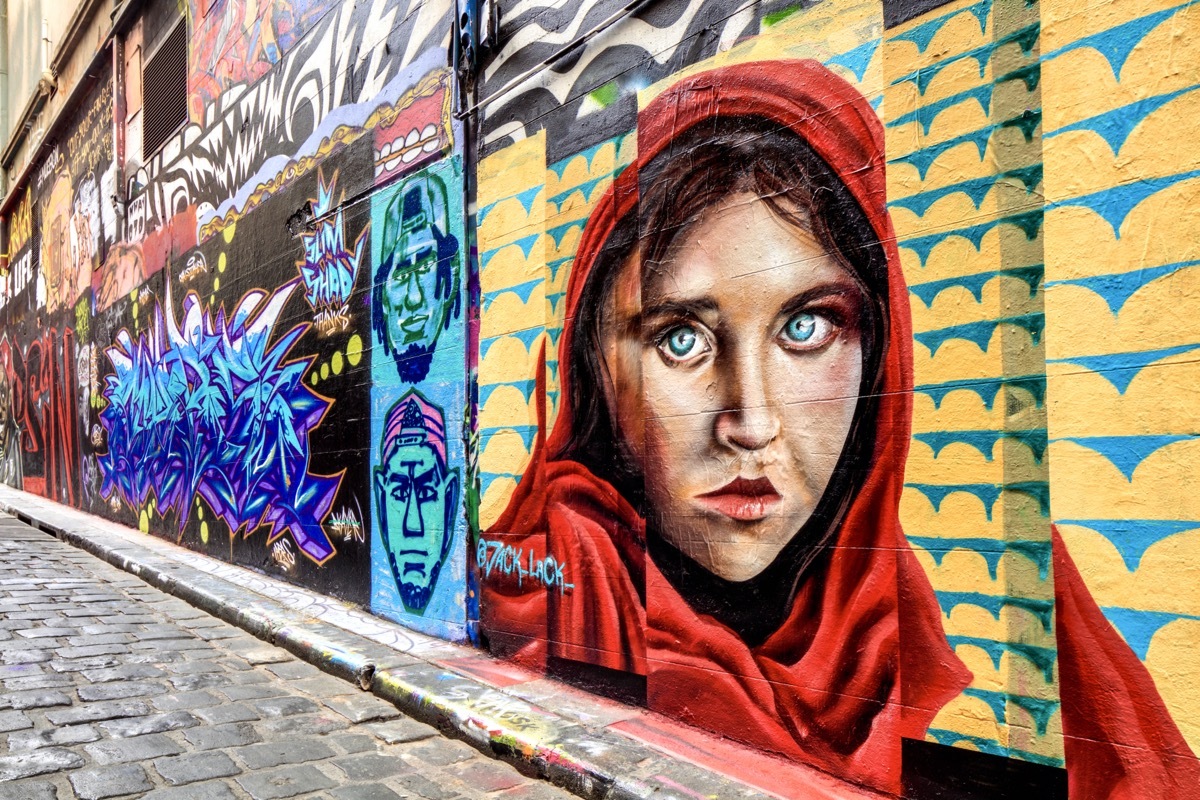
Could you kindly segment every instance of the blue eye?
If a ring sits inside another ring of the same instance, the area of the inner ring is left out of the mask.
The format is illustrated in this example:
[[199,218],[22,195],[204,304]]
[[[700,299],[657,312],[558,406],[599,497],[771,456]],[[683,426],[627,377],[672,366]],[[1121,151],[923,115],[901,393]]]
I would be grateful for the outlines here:
[[809,313],[800,313],[792,317],[784,327],[784,336],[798,343],[807,343],[812,339],[817,327],[817,320],[815,316]]
[[815,350],[825,345],[837,332],[837,327],[823,314],[807,312],[802,312],[794,315],[788,319],[779,335],[784,347],[797,351]]
[[683,358],[690,354],[696,345],[697,339],[696,333],[694,329],[685,326],[676,329],[666,338],[666,343],[672,354],[679,358]]
[[694,359],[709,350],[706,337],[691,325],[679,325],[669,330],[659,341],[658,350],[669,363],[679,363]]

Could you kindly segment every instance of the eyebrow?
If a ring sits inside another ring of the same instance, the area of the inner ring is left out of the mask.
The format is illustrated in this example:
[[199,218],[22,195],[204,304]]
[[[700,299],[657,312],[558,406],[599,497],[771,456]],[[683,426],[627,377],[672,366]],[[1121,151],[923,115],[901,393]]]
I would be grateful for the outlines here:
[[673,300],[661,301],[643,308],[639,316],[643,318],[661,316],[676,316],[680,317],[697,316],[704,312],[719,312],[719,304],[713,298],[706,296],[681,301]]
[[782,305],[781,312],[786,313],[799,310],[817,300],[831,296],[842,296],[852,298],[856,303],[864,299],[865,293],[860,285],[852,280],[844,282],[826,282],[795,295]]
[[[435,464],[428,469],[423,471],[413,473],[413,483],[422,483],[437,479],[436,472],[439,466]],[[409,477],[408,473],[401,473],[390,470],[386,473],[390,482],[395,482]]]

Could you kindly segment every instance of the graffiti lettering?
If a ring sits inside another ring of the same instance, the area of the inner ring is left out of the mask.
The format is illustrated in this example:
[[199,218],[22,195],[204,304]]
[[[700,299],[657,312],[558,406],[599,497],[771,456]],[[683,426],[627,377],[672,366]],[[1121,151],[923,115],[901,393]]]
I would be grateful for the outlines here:
[[343,508],[330,515],[329,525],[330,531],[335,537],[339,537],[345,542],[352,542],[365,543],[365,532],[359,515],[355,511]]
[[12,263],[8,279],[8,290],[0,299],[0,308],[6,306],[9,300],[24,291],[34,278],[32,251],[27,250]]
[[58,148],[56,144],[50,151],[38,168],[35,177],[36,188],[40,194],[48,180],[55,174],[60,163],[60,156]]
[[343,478],[309,473],[309,432],[319,424],[332,402],[310,391],[303,382],[307,361],[284,361],[307,327],[295,327],[270,344],[278,319],[299,282],[294,280],[272,294],[257,290],[247,295],[227,318],[223,308],[214,315],[201,308],[199,296],[191,292],[184,300],[182,321],[176,321],[170,297],[154,309],[154,326],[135,341],[125,329],[106,352],[116,372],[107,378],[104,396],[110,405],[99,415],[108,437],[108,452],[98,457],[106,478],[101,492],[107,498],[118,496],[132,507],[142,507],[153,492],[161,509],[179,511],[181,528],[194,497],[200,495],[234,532],[266,526],[270,541],[279,526],[287,530],[303,553],[320,565],[336,554],[322,526]]
[[574,588],[574,584],[566,582],[564,572],[564,565],[548,553],[544,558],[537,558],[533,550],[529,549],[527,557],[524,548],[516,548],[498,541],[481,539],[477,546],[477,562],[483,571],[485,579],[490,577],[494,570],[505,576],[516,575],[519,587],[527,578],[549,589],[557,589],[561,595]]
[[359,234],[352,251],[346,249],[343,208],[338,208],[336,214],[329,216],[334,204],[333,198],[337,174],[326,184],[322,174],[318,174],[318,195],[313,202],[313,212],[318,220],[313,230],[302,234],[305,250],[303,259],[296,264],[305,285],[305,298],[315,313],[314,324],[322,336],[349,330],[350,324],[349,302],[356,280],[365,242],[366,230]]
[[6,336],[0,343],[0,360],[4,365],[12,395],[13,416],[21,434],[22,451],[26,454],[24,488],[68,504],[77,502],[78,468],[80,456],[76,413],[72,396],[75,380],[75,337],[71,330],[50,329],[44,332],[23,350],[11,344]]
[[280,539],[273,544],[271,553],[273,561],[283,569],[288,572],[296,566],[296,557],[288,540],[284,539]]
[[14,253],[24,247],[32,236],[32,205],[30,189],[27,187],[14,213],[10,227],[9,238],[9,254]]

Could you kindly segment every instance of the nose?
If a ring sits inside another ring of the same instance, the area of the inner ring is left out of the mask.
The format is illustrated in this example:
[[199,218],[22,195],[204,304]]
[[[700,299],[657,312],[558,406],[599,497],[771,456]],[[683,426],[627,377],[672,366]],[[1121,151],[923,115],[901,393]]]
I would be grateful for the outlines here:
[[778,437],[781,431],[781,423],[776,404],[777,400],[770,397],[766,372],[760,359],[751,354],[730,355],[728,362],[718,372],[718,380],[722,382],[721,396],[723,408],[717,415],[715,421],[715,435],[718,442],[725,447],[743,451],[757,451],[765,448]]
[[407,499],[405,506],[403,531],[405,538],[417,538],[424,537],[425,533],[420,504],[416,496],[417,492],[411,491]]
[[407,277],[406,285],[405,302],[406,307],[411,310],[417,310],[423,307],[424,303],[424,297],[419,277],[414,269]]

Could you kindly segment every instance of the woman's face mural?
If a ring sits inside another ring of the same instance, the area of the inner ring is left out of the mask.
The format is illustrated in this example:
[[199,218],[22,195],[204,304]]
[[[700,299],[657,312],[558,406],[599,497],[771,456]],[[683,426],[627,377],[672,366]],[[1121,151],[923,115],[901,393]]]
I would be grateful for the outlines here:
[[705,212],[677,238],[663,263],[639,271],[632,261],[622,269],[610,315],[602,325],[606,367],[612,381],[605,394],[630,452],[644,467],[645,493],[664,539],[723,580],[743,581],[759,574],[811,517],[833,474],[853,423],[862,375],[862,349],[857,326],[863,303],[860,289],[850,272],[805,229],[782,218],[754,194],[737,194]]

